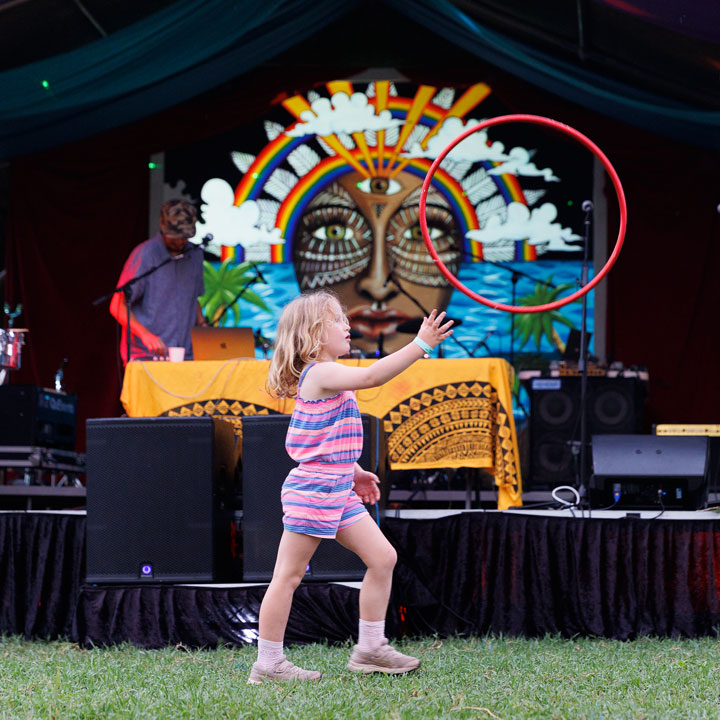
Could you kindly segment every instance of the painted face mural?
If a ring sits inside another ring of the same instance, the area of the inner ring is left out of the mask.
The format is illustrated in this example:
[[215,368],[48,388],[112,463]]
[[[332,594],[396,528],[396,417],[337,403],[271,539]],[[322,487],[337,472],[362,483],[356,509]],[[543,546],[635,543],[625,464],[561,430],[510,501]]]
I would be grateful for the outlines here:
[[[436,268],[424,244],[419,224],[418,206],[421,185],[433,160],[458,135],[483,118],[502,113],[487,103],[492,91],[484,82],[458,89],[377,81],[356,85],[340,80],[281,101],[263,123],[265,144],[247,139],[248,147],[226,152],[242,175],[238,183],[206,173],[200,189],[202,218],[196,236],[214,235],[210,248],[222,262],[291,263],[299,291],[330,287],[345,306],[352,329],[362,336],[352,342],[368,355],[379,348],[392,352],[412,337],[397,327],[424,314],[422,309],[447,309],[454,290]],[[534,151],[518,144],[509,133],[479,131],[455,147],[436,172],[427,199],[427,215],[431,238],[443,262],[455,275],[469,264],[579,257],[578,235],[558,221],[557,203],[547,201],[561,181],[550,167],[536,167]]]
[[[406,342],[408,337],[398,337],[397,325],[423,314],[420,306],[446,308],[451,289],[444,277],[437,271],[426,250],[418,224],[417,205],[421,178],[401,171],[392,179],[379,177],[367,178],[354,171],[343,176],[317,195],[309,204],[293,237],[293,260],[300,289],[331,287],[343,301],[352,328],[363,335],[355,344],[367,351],[373,350],[383,337],[386,349],[394,349],[398,342]],[[435,190],[428,198],[430,225],[437,246],[448,266],[456,271],[459,266],[461,241],[456,222],[446,201]]]

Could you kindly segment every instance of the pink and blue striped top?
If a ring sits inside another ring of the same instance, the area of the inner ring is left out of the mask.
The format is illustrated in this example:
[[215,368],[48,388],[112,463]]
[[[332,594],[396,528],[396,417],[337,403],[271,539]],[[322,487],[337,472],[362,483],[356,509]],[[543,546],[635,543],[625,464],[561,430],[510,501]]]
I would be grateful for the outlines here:
[[301,385],[306,373],[315,362],[304,368],[299,381],[295,408],[291,417],[286,438],[286,450],[292,459],[299,463],[353,464],[360,458],[363,444],[363,425],[354,392],[350,390],[345,390],[332,397],[313,401],[303,399],[300,394]]

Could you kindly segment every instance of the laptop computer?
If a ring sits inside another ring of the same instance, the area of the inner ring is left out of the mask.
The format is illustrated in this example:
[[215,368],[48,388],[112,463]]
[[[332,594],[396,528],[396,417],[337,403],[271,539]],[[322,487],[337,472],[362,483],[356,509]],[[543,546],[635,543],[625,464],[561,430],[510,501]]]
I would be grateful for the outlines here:
[[255,346],[253,329],[245,327],[215,327],[193,326],[191,330],[191,335],[194,360],[199,361],[237,359],[235,358],[248,358],[255,359]]

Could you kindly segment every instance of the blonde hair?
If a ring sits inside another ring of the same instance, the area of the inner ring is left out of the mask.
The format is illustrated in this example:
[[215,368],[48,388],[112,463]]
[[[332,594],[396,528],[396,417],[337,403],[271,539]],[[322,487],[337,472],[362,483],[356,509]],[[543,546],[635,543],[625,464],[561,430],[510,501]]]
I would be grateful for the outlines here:
[[304,367],[319,358],[323,348],[323,334],[336,317],[338,312],[342,313],[343,309],[336,295],[327,289],[315,292],[302,294],[286,305],[281,314],[278,324],[275,347],[271,361],[266,388],[270,395],[277,398],[296,396],[298,381]]

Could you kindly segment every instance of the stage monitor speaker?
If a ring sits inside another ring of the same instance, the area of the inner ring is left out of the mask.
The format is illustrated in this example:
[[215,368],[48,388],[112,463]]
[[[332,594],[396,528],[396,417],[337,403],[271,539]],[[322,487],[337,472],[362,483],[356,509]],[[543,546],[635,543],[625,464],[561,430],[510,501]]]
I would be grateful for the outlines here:
[[[705,423],[703,424],[658,424],[653,426],[653,433],[660,436],[679,436],[683,437],[694,436],[708,437],[708,473],[707,471],[709,493],[717,495],[720,491],[720,424]],[[711,497],[710,502],[714,502]]]
[[[297,465],[285,452],[285,441],[290,415],[257,415],[243,418],[242,431],[243,557],[243,577],[245,581],[269,581],[272,576],[279,542],[283,531],[280,495],[282,485],[289,471]],[[323,581],[362,580],[366,568],[357,556],[333,540],[321,542],[306,571],[305,579]],[[364,469],[377,473],[381,481],[381,492],[386,499],[387,491],[384,474],[387,461],[384,431],[379,420],[372,415],[362,414],[364,438],[363,450],[359,463]],[[373,519],[381,518],[384,505],[383,498],[377,506],[367,506]]]
[[[577,463],[579,457],[581,376],[533,378],[530,383],[530,476],[527,487],[553,487],[564,484],[574,485],[579,470]],[[591,435],[608,434],[628,434],[641,432],[643,407],[645,396],[645,383],[637,378],[587,377],[586,416],[588,440]]]
[[234,428],[228,421],[210,417],[159,417],[151,418],[87,419],[87,582],[98,583],[125,582],[197,582],[236,581],[240,579],[239,561],[232,557],[232,501],[236,459]]
[[624,509],[671,509],[695,510],[706,506],[708,493],[707,473],[708,441],[706,437],[666,437],[651,435],[599,435],[592,438],[593,473],[590,482],[590,500],[592,508],[609,507]]

